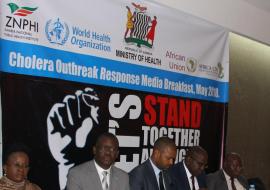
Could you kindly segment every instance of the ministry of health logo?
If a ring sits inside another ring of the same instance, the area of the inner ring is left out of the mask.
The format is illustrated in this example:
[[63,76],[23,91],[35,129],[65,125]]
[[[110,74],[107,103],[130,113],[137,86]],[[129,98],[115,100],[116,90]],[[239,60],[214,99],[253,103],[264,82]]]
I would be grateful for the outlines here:
[[[124,36],[125,42],[128,43],[133,43],[137,44],[138,47],[142,47],[140,46],[143,45],[147,47],[152,48],[152,47],[154,43],[155,34],[155,30],[157,25],[157,17],[155,16],[151,17],[146,14],[147,7],[142,6],[138,4],[132,3],[132,4],[131,8],[128,6],[126,6],[127,12],[126,30]],[[132,13],[131,9],[132,7],[134,10]]]
[[37,10],[38,7],[32,8],[34,7],[25,7],[27,6],[19,7],[17,4],[13,3],[9,3],[8,5],[12,14],[15,15],[19,16],[23,16],[23,17],[33,13],[36,9]]
[[61,19],[58,18],[55,20],[50,19],[46,24],[45,30],[47,38],[50,42],[51,43],[55,44],[64,45],[68,39],[69,34],[69,30],[68,25],[64,22],[59,20]]

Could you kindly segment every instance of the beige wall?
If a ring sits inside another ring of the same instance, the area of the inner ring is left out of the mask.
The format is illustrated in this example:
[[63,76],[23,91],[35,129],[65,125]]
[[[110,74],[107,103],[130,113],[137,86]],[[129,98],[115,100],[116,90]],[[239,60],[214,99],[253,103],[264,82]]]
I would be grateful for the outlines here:
[[251,38],[265,43],[270,44],[270,19],[270,15],[269,0],[224,0],[226,1],[208,0],[199,1],[197,0],[153,0],[162,4],[182,11],[203,19],[211,22],[212,23],[217,24],[226,28],[230,31],[234,31],[235,32]]
[[234,151],[241,154],[244,162],[244,174],[248,177],[260,177],[268,189],[270,189],[270,47],[234,34],[230,34],[230,87],[229,114],[228,121],[227,146],[227,151]]

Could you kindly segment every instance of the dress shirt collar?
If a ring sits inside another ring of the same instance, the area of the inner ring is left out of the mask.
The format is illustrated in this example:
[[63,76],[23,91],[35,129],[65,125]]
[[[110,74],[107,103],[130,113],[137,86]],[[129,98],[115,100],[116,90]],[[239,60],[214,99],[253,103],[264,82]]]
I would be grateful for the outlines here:
[[226,173],[224,169],[222,169],[225,177],[226,179],[226,181],[230,181],[231,179],[231,177]]
[[[94,159],[94,163],[98,173],[100,180],[101,182],[103,178],[103,176],[102,172],[105,171],[107,171],[109,176],[110,176],[111,173],[111,166],[110,168],[106,170],[102,168],[97,164],[95,160]],[[108,184],[110,184],[110,177],[108,179]]]
[[[155,174],[156,180],[157,180],[158,186],[160,186],[159,181],[159,175],[161,171],[152,161],[151,158],[149,159]],[[163,184],[165,185],[164,181],[164,177],[163,180]],[[166,186],[164,186],[165,190],[166,190]]]
[[153,169],[154,169],[154,172],[156,176],[159,176],[159,174],[161,170],[152,162],[151,158],[149,159]]
[[192,175],[186,166],[185,161],[183,161],[183,164],[187,175],[188,179],[190,179]]
[[95,160],[94,159],[94,163],[99,174],[100,172],[101,176],[103,171],[107,171],[108,173],[109,174],[110,174],[111,168],[110,166],[110,168],[106,170],[101,167],[97,164]]
[[[183,161],[183,163],[186,173],[189,183],[190,187],[191,190],[192,188],[192,178],[191,180],[192,175],[188,169],[185,163],[185,161]],[[199,189],[199,184],[196,176],[194,176],[194,185],[196,190]]]
[[[223,172],[225,177],[228,188],[228,190],[229,190],[233,189],[231,187],[231,177],[226,173],[224,169],[222,169]],[[245,190],[245,189],[238,179],[236,178],[234,178],[234,180],[235,186],[237,190]]]

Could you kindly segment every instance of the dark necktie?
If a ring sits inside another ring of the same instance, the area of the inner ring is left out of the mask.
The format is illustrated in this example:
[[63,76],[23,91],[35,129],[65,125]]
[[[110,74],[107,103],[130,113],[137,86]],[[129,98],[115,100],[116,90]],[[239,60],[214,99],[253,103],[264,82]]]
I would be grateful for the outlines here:
[[234,178],[231,178],[231,184],[232,190],[237,190],[234,182]]
[[192,186],[192,190],[195,190],[195,185],[194,176],[191,176]]
[[160,171],[159,176],[159,189],[161,190],[165,190],[163,180],[163,175],[162,171]]

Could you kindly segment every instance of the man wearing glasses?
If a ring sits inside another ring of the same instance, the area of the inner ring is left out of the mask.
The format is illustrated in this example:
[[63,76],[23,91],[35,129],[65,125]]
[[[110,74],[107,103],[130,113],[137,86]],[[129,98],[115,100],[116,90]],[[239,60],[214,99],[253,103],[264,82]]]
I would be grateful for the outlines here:
[[204,170],[207,166],[208,159],[208,155],[206,151],[202,147],[198,146],[193,146],[195,147],[192,147],[188,150],[185,158],[184,161],[178,163],[171,167],[169,171],[174,178],[176,182],[178,190],[201,190],[206,188],[206,177],[204,171]]
[[127,173],[118,168],[113,165],[119,153],[119,144],[118,140],[116,136],[110,133],[104,133],[99,136],[95,145],[93,148],[94,158],[93,160],[86,162],[71,169],[68,174],[67,186],[67,190],[125,190],[129,190],[129,178]]

